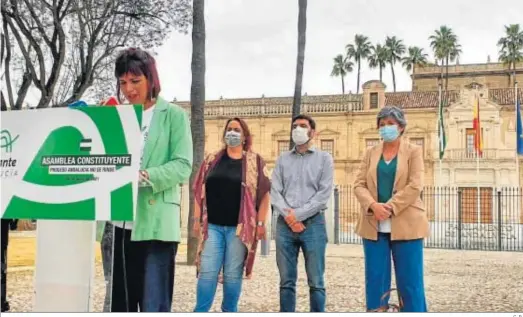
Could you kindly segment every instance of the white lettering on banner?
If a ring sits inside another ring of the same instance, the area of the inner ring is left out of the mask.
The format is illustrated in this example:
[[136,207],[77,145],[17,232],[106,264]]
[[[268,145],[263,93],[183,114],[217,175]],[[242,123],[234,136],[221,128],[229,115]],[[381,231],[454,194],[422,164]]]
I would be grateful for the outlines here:
[[457,224],[447,224],[445,231],[445,237],[455,238],[461,235],[462,238],[485,239],[497,239],[501,230],[501,239],[513,240],[517,240],[516,234],[515,225],[502,225],[500,226],[496,224],[461,224],[461,233],[460,230],[460,226]]
[[[124,105],[117,107],[89,107],[82,109],[53,108],[34,111],[7,112],[2,114],[2,134],[0,166],[0,177],[2,181],[2,197],[0,201],[2,214],[16,218],[17,212],[26,217],[32,217],[26,210],[35,210],[29,206],[48,209],[35,212],[35,217],[39,219],[65,219],[110,220],[112,216],[121,219],[121,216],[111,212],[111,199],[122,200],[132,200],[135,205],[138,188],[138,181],[137,177],[139,166],[141,125],[138,121],[137,111],[141,111],[141,107]],[[52,207],[53,204],[71,204],[77,215],[71,214],[68,208],[57,209]],[[124,195],[111,195],[118,190],[130,184],[133,189]],[[118,137],[106,137],[107,134],[114,134],[114,129],[119,129]],[[81,203],[94,198],[95,206]],[[11,204],[12,197],[16,197],[16,204]],[[95,213],[86,209],[95,207]]]
[[127,166],[131,166],[131,155],[90,155],[88,156],[44,156],[41,163],[43,166],[60,165],[106,165]]
[[68,174],[72,173],[77,174],[81,174],[104,173],[111,173],[116,172],[116,166],[82,166],[76,165],[78,166],[49,166],[49,174]]

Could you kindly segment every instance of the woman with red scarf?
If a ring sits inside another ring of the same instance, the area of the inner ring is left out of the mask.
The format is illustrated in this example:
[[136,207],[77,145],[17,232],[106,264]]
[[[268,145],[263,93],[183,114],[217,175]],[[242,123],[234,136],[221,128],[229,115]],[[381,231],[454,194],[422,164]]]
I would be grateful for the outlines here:
[[201,235],[196,263],[198,275],[196,312],[208,312],[213,303],[220,273],[223,269],[223,301],[221,306],[222,312],[236,312],[242,287],[243,270],[250,279],[256,252],[257,241],[265,238],[265,222],[270,206],[269,198],[270,182],[268,173],[263,158],[251,150],[252,140],[247,124],[241,118],[229,119],[223,132],[224,148],[218,152],[207,157],[202,164],[194,184],[195,209],[194,232]]

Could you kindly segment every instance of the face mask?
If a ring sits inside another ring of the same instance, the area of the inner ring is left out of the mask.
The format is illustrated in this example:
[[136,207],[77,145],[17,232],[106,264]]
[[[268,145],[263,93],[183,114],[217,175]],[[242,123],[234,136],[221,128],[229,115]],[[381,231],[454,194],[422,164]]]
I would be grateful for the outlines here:
[[386,126],[380,127],[379,131],[380,135],[384,141],[385,142],[390,142],[394,141],[398,138],[400,133],[399,134],[398,126],[396,125],[390,125]]
[[228,146],[232,147],[236,147],[240,145],[241,143],[241,133],[234,131],[227,131],[225,135],[225,142]]
[[297,145],[302,145],[308,142],[309,141],[308,130],[308,129],[301,127],[295,127],[292,132],[292,136],[293,142]]

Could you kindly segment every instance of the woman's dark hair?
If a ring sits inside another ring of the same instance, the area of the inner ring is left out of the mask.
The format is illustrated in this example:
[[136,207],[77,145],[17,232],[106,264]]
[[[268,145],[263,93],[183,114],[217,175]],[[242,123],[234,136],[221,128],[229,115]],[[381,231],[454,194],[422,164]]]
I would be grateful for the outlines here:
[[[139,48],[129,48],[124,50],[117,56],[115,64],[115,77],[118,79],[125,74],[130,73],[136,76],[144,75],[148,82],[148,95],[150,99],[157,98],[161,89],[156,63],[154,57],[145,51]],[[121,102],[120,84],[117,79],[117,96],[119,101]]]
[[237,121],[240,125],[242,129],[244,138],[244,143],[242,146],[244,151],[248,151],[251,149],[252,145],[252,136],[248,127],[247,123],[242,119],[235,117],[230,119],[226,122],[226,124],[223,133],[222,138],[225,137],[226,131],[227,133],[227,128],[230,122],[233,121]]

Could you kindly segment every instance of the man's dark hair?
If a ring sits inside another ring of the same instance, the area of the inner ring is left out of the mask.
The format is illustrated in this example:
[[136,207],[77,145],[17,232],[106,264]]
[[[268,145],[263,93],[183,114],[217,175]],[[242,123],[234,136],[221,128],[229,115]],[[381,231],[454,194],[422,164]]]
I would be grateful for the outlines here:
[[306,120],[308,121],[310,126],[312,130],[316,130],[316,123],[312,117],[308,115],[302,114],[298,114],[300,115],[295,116],[292,120],[291,124],[294,124],[294,122],[301,119],[302,120]]

